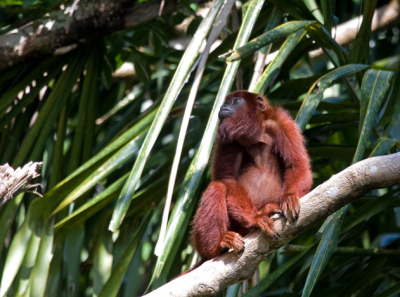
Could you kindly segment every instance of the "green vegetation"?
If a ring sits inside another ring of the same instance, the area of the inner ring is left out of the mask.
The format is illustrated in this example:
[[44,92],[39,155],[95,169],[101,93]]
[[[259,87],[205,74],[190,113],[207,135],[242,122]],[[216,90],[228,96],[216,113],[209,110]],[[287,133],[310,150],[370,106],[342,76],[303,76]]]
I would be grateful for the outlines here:
[[[215,0],[205,6],[183,1],[179,9],[132,28],[80,42],[77,48],[63,55],[35,58],[0,72],[0,161],[16,167],[31,161],[43,161],[42,176],[43,198],[30,194],[21,194],[0,210],[0,296],[137,296],[162,285],[189,268],[195,254],[190,243],[190,222],[200,197],[210,180],[209,158],[218,121],[217,113],[226,95],[236,89],[247,89],[265,94],[273,105],[282,105],[288,109],[304,132],[312,162],[315,187],[334,174],[363,159],[399,151],[400,133],[400,58],[399,28],[393,25],[371,33],[372,16],[378,1],[250,0],[224,18],[224,0]],[[398,186],[374,191],[334,214],[332,219],[312,228],[293,240],[284,254],[284,247],[259,265],[260,279],[248,283],[246,296],[400,296],[400,190]],[[6,34],[20,25],[56,9],[62,1],[7,1],[0,8],[0,34]],[[349,46],[338,44],[330,30],[359,15],[364,14],[357,36]],[[260,70],[264,73],[251,84],[257,57],[270,63]],[[237,296],[239,284],[222,291],[219,296]],[[134,64],[134,71],[126,75],[117,70],[126,63]],[[213,32],[212,26],[226,19],[228,24],[220,32]],[[176,160],[176,179],[170,180],[171,168]],[[213,46],[210,53],[203,51],[206,42]],[[199,11],[207,12],[203,18]]]

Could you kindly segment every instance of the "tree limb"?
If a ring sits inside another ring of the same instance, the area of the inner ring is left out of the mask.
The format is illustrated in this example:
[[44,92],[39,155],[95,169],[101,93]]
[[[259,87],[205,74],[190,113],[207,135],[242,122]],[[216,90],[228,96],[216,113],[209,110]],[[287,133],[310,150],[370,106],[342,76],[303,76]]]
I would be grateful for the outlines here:
[[[375,10],[371,26],[371,32],[376,33],[393,26],[400,24],[400,9],[398,0],[393,0],[388,4],[384,5],[381,7]],[[363,16],[357,17],[339,25],[335,28],[332,28],[332,35],[336,41],[338,43],[343,46],[349,45],[354,41],[359,29],[362,22]],[[319,58],[324,54],[322,50],[318,49],[309,53],[311,58]]]
[[7,163],[7,164],[0,166],[0,208],[14,197],[23,192],[32,192],[37,194],[41,196],[41,194],[36,191],[38,186],[42,186],[40,184],[36,184],[26,185],[29,181],[41,175],[37,172],[39,172],[42,166],[42,162],[28,162],[23,168],[19,167],[15,170]]
[[[100,0],[96,1],[81,1],[76,5],[72,4],[62,9],[55,10],[42,18],[30,22],[1,36],[0,37],[0,71],[28,60],[34,57],[52,55],[62,54],[76,48],[79,42],[83,40],[110,34],[110,33],[139,25],[157,17],[160,9],[160,1],[155,1],[135,6],[137,1],[121,0]],[[161,13],[167,13],[176,9],[179,4],[179,0],[166,0]]]
[[207,296],[214,295],[219,291],[233,284],[250,278],[261,261],[294,238],[321,220],[325,218],[347,204],[357,199],[372,190],[400,184],[400,153],[390,155],[370,158],[353,165],[333,176],[301,199],[301,209],[300,216],[297,222],[290,222],[286,224],[285,219],[281,218],[275,222],[277,229],[281,231],[281,237],[277,240],[267,237],[259,231],[251,233],[245,240],[245,250],[242,254],[227,253],[205,263],[198,268],[174,280],[146,295],[150,297],[155,296]]

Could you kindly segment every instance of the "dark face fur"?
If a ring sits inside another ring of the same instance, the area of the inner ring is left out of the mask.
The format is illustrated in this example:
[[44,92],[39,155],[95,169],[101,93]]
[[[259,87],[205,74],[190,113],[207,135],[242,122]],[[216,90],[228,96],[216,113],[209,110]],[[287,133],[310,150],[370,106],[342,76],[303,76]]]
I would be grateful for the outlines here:
[[227,98],[225,102],[221,107],[218,116],[220,120],[222,120],[228,117],[230,117],[236,114],[237,113],[239,108],[243,108],[243,104],[245,104],[245,100],[243,98],[239,97],[235,97],[231,98]]
[[263,98],[256,94],[245,91],[237,91],[228,95],[218,114],[219,118],[221,121],[218,130],[218,139],[223,142],[232,142],[242,136],[248,137],[252,137],[253,134],[262,128],[255,126],[262,125],[264,118],[264,113],[266,106]]

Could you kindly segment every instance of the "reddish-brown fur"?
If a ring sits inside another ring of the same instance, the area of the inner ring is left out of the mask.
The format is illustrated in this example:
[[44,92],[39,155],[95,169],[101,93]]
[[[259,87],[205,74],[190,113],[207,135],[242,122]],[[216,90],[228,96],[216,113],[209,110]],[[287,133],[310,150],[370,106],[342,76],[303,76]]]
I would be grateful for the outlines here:
[[299,212],[299,198],[309,192],[312,184],[312,178],[309,159],[300,130],[287,111],[280,107],[271,107],[267,100],[259,95],[243,91],[237,91],[228,95],[225,102],[233,98],[241,97],[246,101],[236,113],[222,120],[219,124],[214,151],[212,166],[213,173],[212,182],[204,193],[193,222],[192,236],[196,250],[203,260],[208,260],[220,254],[224,248],[232,249],[238,252],[243,250],[243,237],[253,230],[259,228],[266,233],[276,238],[280,235],[275,229],[271,214],[282,212],[285,216],[296,220]]

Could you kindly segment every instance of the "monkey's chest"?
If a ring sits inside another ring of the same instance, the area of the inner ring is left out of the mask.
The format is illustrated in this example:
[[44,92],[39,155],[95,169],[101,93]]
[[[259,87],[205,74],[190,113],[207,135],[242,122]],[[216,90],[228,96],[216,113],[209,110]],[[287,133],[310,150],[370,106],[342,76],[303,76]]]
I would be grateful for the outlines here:
[[257,209],[259,209],[267,203],[279,203],[282,191],[283,184],[283,180],[282,171],[278,162],[272,161],[269,165],[265,167],[259,168],[252,167],[251,169],[243,171],[240,177],[240,181],[241,185],[245,188],[251,200]]

